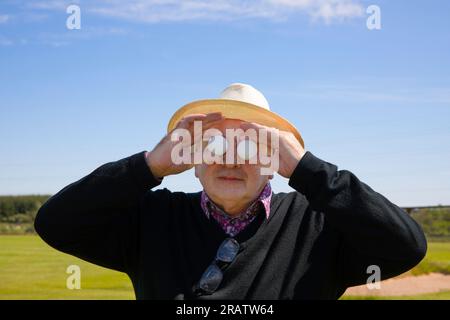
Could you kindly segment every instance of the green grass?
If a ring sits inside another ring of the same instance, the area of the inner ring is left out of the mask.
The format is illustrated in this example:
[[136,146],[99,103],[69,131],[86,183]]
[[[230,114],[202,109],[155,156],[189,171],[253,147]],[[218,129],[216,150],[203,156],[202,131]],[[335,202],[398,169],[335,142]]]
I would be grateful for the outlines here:
[[417,275],[429,273],[434,272],[446,274],[450,274],[450,242],[428,242],[428,249],[426,257],[418,265],[409,272],[413,275]]
[[[99,267],[71,256],[59,252],[46,245],[38,236],[9,236],[1,235],[0,240],[0,299],[135,299],[130,279],[125,274]],[[65,271],[69,265],[78,265],[81,270],[81,290],[70,290],[66,288],[66,280],[69,275]]]
[[347,296],[343,296],[339,299],[342,300],[450,300],[450,291],[442,291],[442,292],[426,294],[417,295],[413,296]]
[[[39,237],[32,235],[8,236],[0,234],[0,299],[134,299],[134,294],[131,282],[125,274],[99,267],[76,258],[59,252],[46,245]],[[450,274],[450,243],[429,243],[427,255],[424,260],[408,273],[416,275],[432,272],[440,272]],[[346,300],[351,299],[441,299],[450,300],[450,291],[438,293],[404,297],[360,297],[346,296],[341,298]],[[66,288],[66,280],[68,276],[66,270],[69,265],[78,265],[81,269],[81,290],[70,290]]]

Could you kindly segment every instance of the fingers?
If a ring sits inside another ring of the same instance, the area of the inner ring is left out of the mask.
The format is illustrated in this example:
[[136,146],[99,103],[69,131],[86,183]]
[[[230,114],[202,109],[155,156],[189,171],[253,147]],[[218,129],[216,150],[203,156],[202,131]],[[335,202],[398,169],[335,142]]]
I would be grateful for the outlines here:
[[244,122],[239,126],[244,130],[253,129],[257,132],[262,131],[260,130],[266,131],[269,133],[275,132],[273,133],[278,133],[279,129],[262,125],[257,123],[251,122]]
[[206,120],[202,122],[201,130],[194,130],[190,132],[194,134],[194,140],[193,138],[194,143],[199,143],[204,140],[204,135],[207,130],[212,128],[218,125],[224,118],[222,117],[214,117],[207,121]]
[[210,123],[219,121],[224,119],[221,113],[222,112],[213,112],[215,113],[203,114],[192,114],[185,117],[181,120],[177,126],[177,128],[179,128],[190,129],[196,120],[197,121],[202,121],[202,124],[205,125]]
[[223,117],[221,112],[212,112],[214,113],[210,113],[206,115],[205,121],[214,121],[221,120],[225,117]]
[[[189,131],[191,139],[183,140],[182,145],[185,148],[189,148],[191,155],[202,144],[203,136],[204,131],[209,129],[216,125],[221,121],[225,119],[220,112],[212,112],[214,113],[202,114],[192,114],[185,117],[178,123],[176,129],[185,129]],[[195,125],[194,127],[196,121],[201,121],[201,130],[195,130]]]
[[[244,130],[247,134],[240,137],[240,140],[248,139],[252,140],[259,145],[267,147],[270,152],[274,148],[278,148],[278,144],[275,142],[279,140],[280,130],[275,128],[262,125],[252,122],[243,122],[239,127]],[[256,133],[256,137],[252,134],[248,134],[252,128]]]
[[202,121],[202,131],[206,130],[217,124],[224,119],[220,111],[207,114],[192,114],[185,117],[179,122],[176,128],[179,129],[185,129],[190,131],[191,135],[197,135],[193,136],[192,143],[194,143],[200,139],[203,132],[195,132],[194,125],[196,121]]

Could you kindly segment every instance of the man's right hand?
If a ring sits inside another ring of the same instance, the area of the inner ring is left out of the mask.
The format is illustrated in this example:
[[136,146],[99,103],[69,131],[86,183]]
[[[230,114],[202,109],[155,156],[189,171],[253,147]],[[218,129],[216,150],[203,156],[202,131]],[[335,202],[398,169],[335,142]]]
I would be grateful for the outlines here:
[[195,164],[180,164],[178,165],[174,164],[171,158],[171,153],[174,146],[180,142],[176,141],[171,141],[171,135],[174,130],[179,129],[187,129],[190,133],[192,138],[191,141],[191,145],[197,142],[198,139],[202,139],[202,137],[194,137],[194,121],[202,121],[202,133],[224,119],[224,118],[220,112],[204,114],[194,114],[186,116],[178,123],[176,127],[161,140],[153,150],[145,154],[147,164],[155,178],[160,179],[166,176],[178,174],[192,168]]

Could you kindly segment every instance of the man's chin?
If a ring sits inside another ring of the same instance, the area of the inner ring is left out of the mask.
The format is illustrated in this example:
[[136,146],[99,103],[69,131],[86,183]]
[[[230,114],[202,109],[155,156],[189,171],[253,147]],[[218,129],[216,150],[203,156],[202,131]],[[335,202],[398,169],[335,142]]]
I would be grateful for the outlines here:
[[220,194],[220,198],[227,201],[237,200],[242,198],[242,196],[245,192],[245,188],[241,188],[238,186],[229,186],[217,185],[215,189],[216,193],[216,194]]
[[215,188],[220,193],[222,197],[226,196],[238,198],[242,196],[242,193],[244,193],[246,189],[246,186],[245,181],[241,180],[225,180],[217,179],[216,183],[215,184]]

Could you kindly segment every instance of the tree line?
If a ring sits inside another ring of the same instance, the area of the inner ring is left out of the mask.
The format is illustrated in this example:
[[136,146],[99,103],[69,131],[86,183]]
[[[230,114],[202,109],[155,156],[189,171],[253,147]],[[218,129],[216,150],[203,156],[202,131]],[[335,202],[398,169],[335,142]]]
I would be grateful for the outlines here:
[[0,234],[13,234],[34,233],[33,223],[37,212],[40,208],[51,195],[25,195],[23,196],[0,196]]

